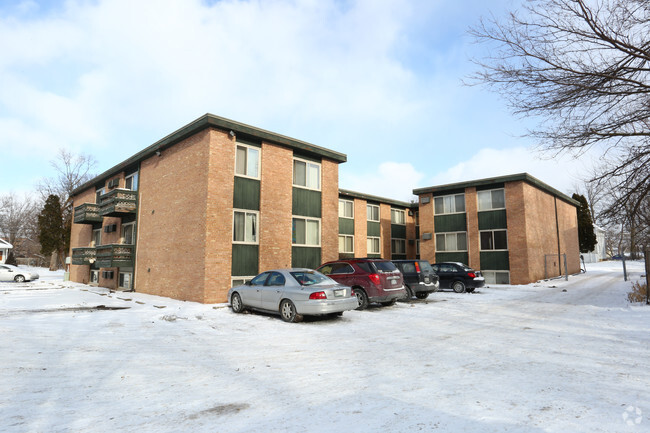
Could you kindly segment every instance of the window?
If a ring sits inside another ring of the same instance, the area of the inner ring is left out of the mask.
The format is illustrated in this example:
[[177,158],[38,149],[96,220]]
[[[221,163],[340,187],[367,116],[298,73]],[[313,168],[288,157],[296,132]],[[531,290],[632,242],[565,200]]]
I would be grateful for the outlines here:
[[367,219],[368,221],[379,222],[380,220],[380,209],[378,205],[368,204],[367,207]]
[[354,210],[353,201],[346,200],[342,199],[339,199],[339,217],[344,218],[354,218]]
[[296,159],[294,159],[293,172],[293,185],[310,189],[320,190],[320,174],[321,166],[319,163]]
[[240,144],[238,143],[236,147],[236,155],[235,160],[236,164],[235,173],[236,175],[254,178],[259,178],[260,149],[256,147]]
[[339,253],[354,253],[354,236],[350,235],[339,235]]
[[132,281],[132,273],[130,272],[120,272],[119,274],[119,278],[118,287],[123,289],[127,289],[130,290],[132,286],[131,287]]
[[396,209],[391,209],[391,220],[392,224],[406,225],[405,224],[405,212],[404,210]]
[[507,230],[494,230],[490,231],[480,231],[480,250],[507,250]]
[[101,204],[101,196],[105,193],[105,189],[103,188],[100,188],[96,189],[96,204]]
[[354,268],[350,264],[346,263],[331,263],[333,264],[324,265],[323,267],[319,268],[319,272],[325,275],[340,274],[350,274],[354,273]]
[[415,218],[415,226],[419,226],[420,225],[419,216],[419,210],[416,210],[414,214]]
[[465,212],[465,194],[457,194],[456,195],[452,195],[436,197],[434,199],[435,214],[438,215],[444,214],[463,213]]
[[367,254],[380,254],[380,238],[378,237],[368,237],[367,240]]
[[436,251],[442,252],[446,252],[467,251],[467,237],[466,232],[458,232],[456,233],[446,233],[436,234]]
[[270,273],[270,272],[267,271],[260,274],[252,279],[250,283],[254,286],[263,286],[265,283]]
[[285,277],[281,274],[277,272],[273,272],[269,277],[266,283],[267,286],[284,286],[286,281]]
[[406,240],[404,239],[391,239],[391,248],[392,254],[406,254]]
[[509,271],[491,271],[481,271],[484,277],[487,284],[510,284]]
[[482,211],[498,209],[505,209],[505,193],[504,189],[494,189],[496,190],[477,191],[478,207],[478,211]]
[[293,218],[292,225],[292,241],[293,245],[304,246],[320,246],[320,219]]
[[123,224],[121,228],[121,244],[127,244],[131,245],[135,244],[135,223],[129,223],[127,224]]
[[136,172],[125,177],[125,189],[136,191],[138,188],[138,173]]
[[231,277],[231,287],[235,287],[243,285],[250,281],[255,277],[253,276],[237,276],[235,277]]
[[240,211],[234,210],[233,227],[233,242],[238,243],[258,244],[258,225],[257,221],[258,217],[258,212],[252,211]]
[[101,236],[102,230],[100,229],[94,229],[91,243],[91,247],[96,247],[101,245]]

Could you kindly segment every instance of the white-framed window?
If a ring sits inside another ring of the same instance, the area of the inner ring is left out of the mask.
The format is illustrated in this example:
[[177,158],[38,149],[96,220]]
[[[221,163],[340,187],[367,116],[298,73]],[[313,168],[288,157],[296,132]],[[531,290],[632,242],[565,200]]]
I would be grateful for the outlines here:
[[320,246],[321,219],[294,216],[292,220],[292,244],[296,246],[312,246],[316,247]]
[[236,145],[235,168],[235,174],[239,176],[259,179],[260,175],[260,148],[244,144],[238,142]]
[[481,272],[484,277],[487,284],[510,284],[510,271],[498,271],[482,270]]
[[101,196],[105,194],[105,188],[101,187],[103,188],[100,188],[96,189],[96,204],[101,204]]
[[465,212],[465,193],[451,195],[434,197],[434,202],[435,214],[438,215],[446,214],[463,213]]
[[507,235],[507,230],[488,230],[484,231],[480,231],[480,250],[483,251],[504,250],[508,250]]
[[101,228],[99,229],[94,229],[92,233],[91,247],[96,247],[101,245],[101,236],[102,230]]
[[394,224],[404,225],[406,224],[405,215],[405,211],[400,209],[391,209],[391,223]]
[[451,233],[440,233],[436,234],[436,251],[441,252],[458,252],[467,251],[467,236],[466,232],[453,232]]
[[119,275],[118,287],[122,289],[125,289],[130,290],[132,287],[132,273],[130,272],[120,272]]
[[258,224],[259,212],[248,210],[233,210],[233,243],[254,244],[258,244]]
[[376,222],[380,222],[380,207],[377,205],[371,204],[367,204],[367,220],[369,221]]
[[91,268],[90,273],[90,279],[89,283],[93,285],[97,285],[99,282],[99,270],[92,270]]
[[231,287],[235,287],[243,285],[248,282],[252,280],[255,276],[231,276]]
[[344,218],[349,218],[353,219],[354,217],[354,202],[349,200],[341,199],[339,199],[339,217]]
[[481,191],[477,192],[478,207],[478,211],[483,211],[499,209],[505,209],[505,191],[502,187],[501,189],[497,189]]
[[293,185],[304,188],[321,191],[321,163],[294,158],[293,163]]
[[367,240],[367,254],[381,254],[380,249],[380,237],[368,237]]
[[138,187],[138,173],[136,172],[125,177],[125,189],[130,190],[137,191]]
[[391,250],[392,254],[406,254],[406,240],[404,239],[391,239]]
[[121,238],[120,240],[122,244],[132,245],[135,244],[135,222],[130,223],[126,223],[121,226]]
[[354,253],[354,236],[352,235],[339,235],[339,253]]

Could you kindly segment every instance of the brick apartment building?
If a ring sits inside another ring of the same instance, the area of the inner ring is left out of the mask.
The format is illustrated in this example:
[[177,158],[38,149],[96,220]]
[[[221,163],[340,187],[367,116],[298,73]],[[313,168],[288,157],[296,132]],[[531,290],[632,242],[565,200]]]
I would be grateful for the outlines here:
[[419,255],[419,228],[417,224],[418,205],[357,192],[339,189],[339,258],[362,257],[398,259],[414,258]]
[[75,211],[71,234],[71,280],[115,289],[132,290],[179,299],[209,303],[225,301],[227,291],[231,286],[268,268],[317,267],[322,261],[338,259],[338,164],[346,161],[345,155],[304,142],[212,115],[206,114],[76,189],[73,193]]
[[526,173],[417,189],[412,192],[419,197],[419,213],[421,236],[421,257],[431,262],[452,261],[462,262],[483,272],[488,283],[525,284],[563,274],[566,268],[569,274],[580,272],[577,220],[577,209],[579,203]]
[[203,303],[225,302],[228,289],[267,269],[293,267],[317,267],[323,262],[344,257],[422,258],[431,261],[461,261],[483,271],[490,282],[519,284],[559,275],[565,256],[569,273],[579,272],[576,202],[527,174],[502,177],[413,190],[420,202],[407,203],[338,188],[338,165],[346,161],[346,155],[314,145],[217,116],[206,114],[72,191],[75,209],[71,235],[71,280],[121,290],[129,290]]

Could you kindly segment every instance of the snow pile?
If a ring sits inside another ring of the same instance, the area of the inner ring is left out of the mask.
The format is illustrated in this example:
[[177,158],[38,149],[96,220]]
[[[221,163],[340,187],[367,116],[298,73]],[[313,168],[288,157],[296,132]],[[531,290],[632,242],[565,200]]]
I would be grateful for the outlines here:
[[[650,307],[628,304],[626,296],[632,283],[623,281],[620,261],[589,264],[585,274],[523,286],[495,286],[483,288],[477,294],[435,293],[426,301],[415,300],[390,307],[348,312],[336,319],[315,319],[296,324],[283,323],[278,317],[259,314],[234,315],[226,305],[205,305],[134,293],[112,293],[105,289],[66,282],[39,269],[42,279],[32,283],[0,283],[0,432],[104,432],[123,431],[154,432],[377,432],[464,431],[471,432],[605,432],[646,431],[650,428],[650,369]],[[642,270],[641,262],[628,262],[631,281],[639,280]]]

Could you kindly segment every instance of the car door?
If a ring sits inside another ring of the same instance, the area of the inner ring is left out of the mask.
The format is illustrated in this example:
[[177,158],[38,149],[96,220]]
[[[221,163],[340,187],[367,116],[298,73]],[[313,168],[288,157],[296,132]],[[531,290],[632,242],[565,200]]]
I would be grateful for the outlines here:
[[453,265],[447,264],[441,264],[433,266],[435,270],[439,277],[440,287],[442,289],[449,289],[454,278],[457,274],[456,269]]
[[280,272],[271,272],[265,284],[261,289],[261,301],[262,305],[261,308],[271,311],[278,311],[280,301],[285,287],[286,279]]
[[254,278],[242,289],[240,294],[244,305],[256,308],[262,308],[262,290],[266,281],[271,273],[272,272],[263,272]]
[[6,266],[0,265],[0,281],[13,281],[14,276],[15,274],[12,269]]

